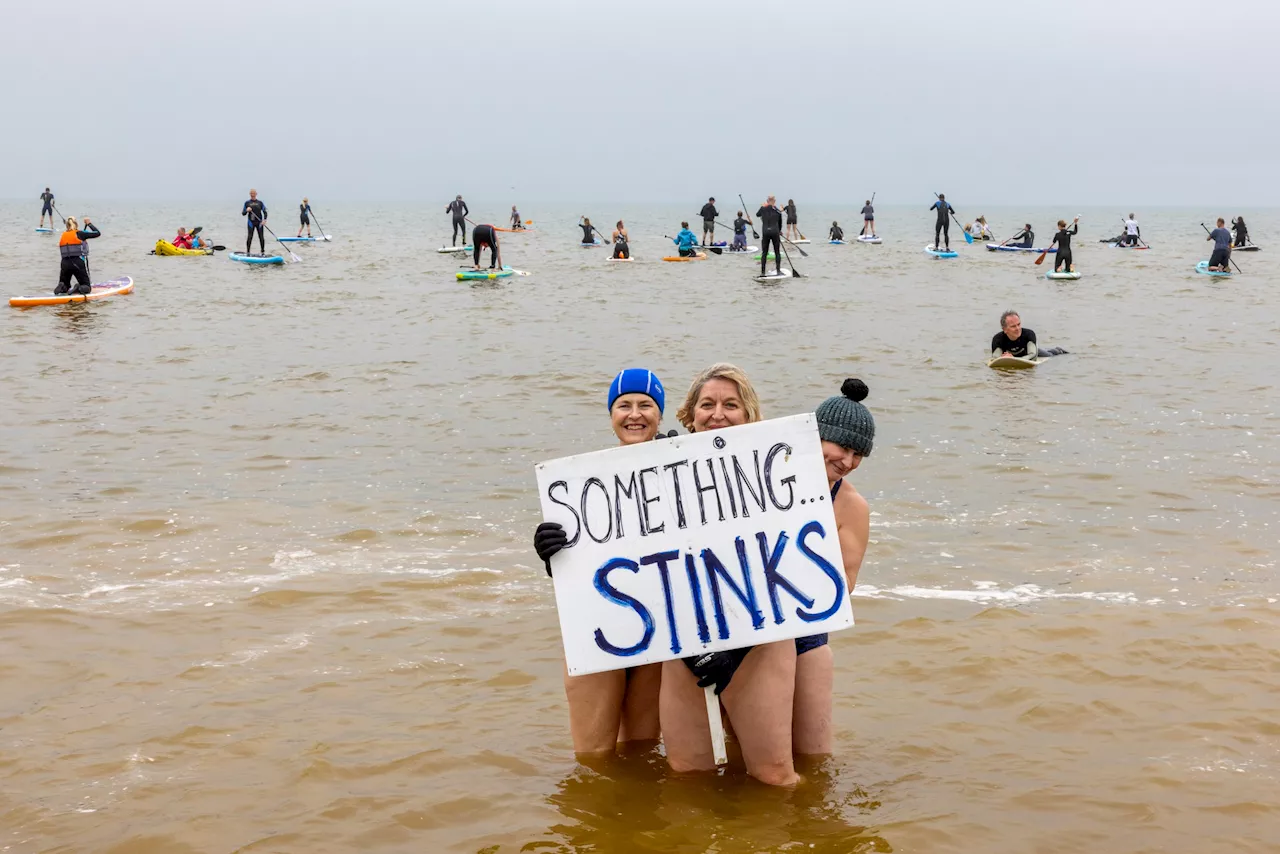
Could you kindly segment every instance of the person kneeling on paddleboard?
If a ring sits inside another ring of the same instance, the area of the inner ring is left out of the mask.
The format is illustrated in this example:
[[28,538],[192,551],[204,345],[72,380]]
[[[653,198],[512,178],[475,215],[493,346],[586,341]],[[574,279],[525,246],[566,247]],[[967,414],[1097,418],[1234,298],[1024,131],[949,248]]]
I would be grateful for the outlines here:
[[72,291],[70,283],[73,276],[77,282],[75,292],[79,294],[89,294],[92,290],[87,261],[89,250],[87,240],[99,237],[101,233],[86,216],[84,223],[86,230],[79,230],[75,217],[68,217],[65,224],[66,228],[59,241],[59,247],[61,258],[59,280],[54,295],[68,294]]
[[1217,227],[1211,231],[1206,239],[1214,241],[1214,248],[1209,261],[1208,270],[1216,272],[1230,272],[1231,234],[1225,227],[1225,221],[1221,217],[1216,220]]
[[682,257],[691,257],[697,254],[696,248],[698,243],[698,237],[689,229],[689,225],[687,221],[683,221],[681,230],[673,240],[678,248],[678,255]]
[[265,256],[265,247],[264,224],[268,216],[267,208],[264,203],[258,200],[256,188],[249,191],[250,199],[246,201],[242,207],[242,216],[246,216],[248,232],[247,236],[245,254],[250,256],[252,242],[255,230],[258,236],[261,254]]
[[843,230],[839,227],[838,222],[834,221],[829,232],[829,239],[833,241],[843,241],[844,237]]
[[782,254],[781,247],[781,235],[783,223],[783,215],[776,205],[776,199],[775,195],[769,195],[765,204],[757,211],[757,218],[761,223],[762,234],[761,263],[761,276],[766,276],[766,264],[770,254],[771,245],[777,274],[781,275],[780,267]]
[[481,263],[482,248],[489,247],[491,258],[489,269],[501,269],[501,258],[496,229],[490,224],[481,224],[474,227],[472,234],[472,238],[474,257],[474,267],[477,271],[482,270]]
[[738,211],[737,216],[733,223],[734,235],[732,243],[729,251],[734,252],[739,252],[746,251],[747,246],[746,235],[746,230],[748,223],[746,219],[744,219],[742,211]]
[[1029,223],[1025,223],[1022,230],[1006,241],[1001,245],[1010,246],[1015,246],[1023,248],[1031,248],[1034,244],[1034,233]]
[[589,218],[582,217],[579,227],[583,229],[582,245],[593,245],[597,242],[595,238],[595,229]]
[[614,245],[613,258],[618,259],[630,259],[628,235],[623,221],[619,220],[616,225],[611,237]]
[[512,231],[524,230],[524,227],[521,221],[521,216],[517,209],[517,206],[513,205],[512,207],[511,218],[512,223],[511,225]]
[[1078,217],[1073,222],[1069,230],[1065,220],[1058,220],[1058,226],[1059,230],[1053,238],[1050,244],[1050,249],[1056,244],[1058,248],[1055,258],[1054,267],[1054,273],[1058,272],[1060,267],[1065,267],[1065,272],[1075,272],[1072,263],[1071,236],[1078,233]]
[[1134,246],[1139,244],[1140,236],[1140,228],[1132,212],[1124,222],[1125,232],[1121,241],[1121,245]]

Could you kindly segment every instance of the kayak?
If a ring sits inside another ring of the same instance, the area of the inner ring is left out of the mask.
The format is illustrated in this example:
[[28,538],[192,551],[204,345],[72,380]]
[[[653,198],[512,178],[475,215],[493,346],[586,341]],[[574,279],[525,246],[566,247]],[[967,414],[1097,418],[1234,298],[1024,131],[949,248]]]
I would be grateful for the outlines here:
[[53,229],[44,227],[37,227],[34,229],[36,233],[44,233],[46,234],[53,233]]
[[456,276],[458,280],[487,280],[510,277],[514,274],[514,270],[509,266],[505,266],[500,270],[495,269],[483,270],[461,270],[457,272]]
[[953,258],[958,257],[958,252],[951,250],[935,250],[933,244],[928,244],[923,251],[937,258]]
[[831,245],[845,245],[845,240],[830,240],[829,243]]
[[161,239],[156,242],[153,254],[160,256],[201,256],[214,254],[212,250],[196,249],[186,249],[177,247],[165,239]]
[[788,269],[784,268],[779,271],[753,277],[756,282],[765,283],[792,278],[792,272]]
[[277,238],[281,243],[302,242],[326,242],[332,240],[332,234],[319,237],[308,236],[304,237],[289,237]]
[[443,247],[437,250],[438,253],[443,254],[465,254],[473,251],[474,247],[470,246],[459,247],[453,246],[455,247]]
[[1057,272],[1049,271],[1044,274],[1044,278],[1052,280],[1076,280],[1082,277],[1080,272]]
[[31,296],[10,297],[9,304],[14,307],[27,307],[84,302],[98,300],[117,295],[131,293],[133,289],[133,278],[125,276],[101,283],[93,284],[91,293],[87,294],[70,293],[61,295],[47,294]]
[[234,261],[255,265],[281,265],[285,263],[284,258],[278,255],[263,255],[247,254],[236,252],[231,252],[228,257]]
[[1212,271],[1208,269],[1209,265],[1208,261],[1200,261],[1195,268],[1196,272],[1206,275],[1220,277],[1229,277],[1233,275],[1230,271]]
[[1057,247],[1042,248],[1032,247],[1008,246],[992,243],[987,243],[986,246],[989,251],[1027,252],[1040,254],[1041,253],[1048,253],[1052,254],[1057,252]]
[[667,256],[662,258],[663,261],[672,262],[686,262],[698,260],[704,260],[707,258],[707,254],[703,253],[699,253],[693,256]]
[[857,237],[858,242],[873,244],[882,244],[882,239],[877,236],[864,236],[866,235]]
[[1024,357],[1008,356],[998,356],[989,360],[987,364],[989,368],[1018,369],[1034,368],[1039,364],[1039,360]]

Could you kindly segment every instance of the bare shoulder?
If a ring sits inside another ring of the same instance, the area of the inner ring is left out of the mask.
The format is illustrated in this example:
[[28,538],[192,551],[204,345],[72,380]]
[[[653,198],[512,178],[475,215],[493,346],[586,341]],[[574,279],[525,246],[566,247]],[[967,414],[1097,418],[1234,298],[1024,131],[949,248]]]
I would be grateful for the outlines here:
[[865,498],[850,482],[846,480],[833,501],[833,511],[838,523],[846,523],[869,519],[869,506]]

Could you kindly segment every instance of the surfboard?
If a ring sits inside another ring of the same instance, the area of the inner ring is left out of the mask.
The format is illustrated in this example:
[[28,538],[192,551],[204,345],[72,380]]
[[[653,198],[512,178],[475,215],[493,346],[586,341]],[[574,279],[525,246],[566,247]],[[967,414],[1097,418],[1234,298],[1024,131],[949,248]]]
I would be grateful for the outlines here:
[[1023,357],[1007,356],[999,356],[989,360],[987,364],[989,368],[1006,369],[1023,369],[1036,367],[1039,363],[1039,359],[1031,359]]
[[474,248],[473,246],[465,246],[463,247],[443,247],[437,250],[438,253],[443,254],[464,254],[472,252]]
[[707,258],[707,254],[703,253],[699,253],[693,256],[667,256],[662,258],[663,261],[672,262],[686,262],[698,260],[704,260]]
[[289,236],[278,238],[281,243],[302,242],[324,242],[332,240],[333,235],[326,235],[321,237],[308,236],[304,237],[297,237]]
[[1080,272],[1057,272],[1049,271],[1044,274],[1044,278],[1054,280],[1076,280],[1082,277]]
[[1034,247],[1008,246],[992,243],[987,243],[986,248],[990,251],[1021,252],[1039,253],[1048,253],[1052,254],[1057,252],[1057,246],[1048,248]]
[[459,270],[456,275],[457,280],[485,280],[510,277],[516,272],[509,266],[505,266],[500,270],[495,269],[483,270]]
[[929,244],[924,249],[925,252],[937,258],[953,258],[958,257],[958,252],[951,250],[935,250],[933,245]]
[[882,244],[882,239],[877,236],[864,236],[866,235],[857,237],[858,242],[873,244]]
[[[777,260],[778,256],[771,252],[769,252],[766,260]],[[763,253],[758,253],[753,256],[753,260],[757,261],[762,260],[761,255]],[[783,257],[786,258],[785,254]]]
[[792,278],[792,272],[786,268],[782,268],[780,272],[773,272],[762,275],[752,276],[755,281],[762,283],[774,282]]
[[53,229],[44,227],[37,227],[34,229],[36,233],[50,234],[53,233]]
[[750,245],[741,249],[735,250],[731,247],[726,248],[726,254],[732,255],[743,256],[749,255],[751,253],[759,253],[761,247]]
[[792,244],[796,244],[801,245],[810,244],[811,240],[807,238],[803,238],[798,240],[784,240],[784,242],[788,242]]
[[228,257],[233,261],[254,265],[283,265],[285,262],[283,257],[278,255],[259,255],[247,254],[236,252],[231,252]]
[[90,294],[79,294],[73,293],[58,295],[52,293],[32,296],[18,296],[10,298],[9,303],[11,307],[27,307],[95,301],[117,295],[131,293],[133,289],[133,278],[124,276],[101,283],[93,284]]
[[1200,261],[1195,268],[1196,272],[1206,275],[1220,277],[1229,277],[1233,275],[1233,273],[1226,271],[1212,271],[1208,269],[1209,265],[1208,261]]
[[829,243],[831,245],[845,245],[845,240],[830,240]]
[[1248,245],[1244,246],[1232,247],[1232,252],[1253,252],[1260,251],[1261,247],[1254,245]]

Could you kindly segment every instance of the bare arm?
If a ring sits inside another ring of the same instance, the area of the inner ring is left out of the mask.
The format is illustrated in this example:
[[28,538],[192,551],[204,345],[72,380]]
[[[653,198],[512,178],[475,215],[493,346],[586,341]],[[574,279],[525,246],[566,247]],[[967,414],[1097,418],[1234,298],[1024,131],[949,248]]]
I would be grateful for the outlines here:
[[854,589],[867,546],[869,537],[869,507],[864,497],[853,488],[851,484],[846,483],[837,496],[833,508],[837,524],[839,542],[848,585],[850,592]]

